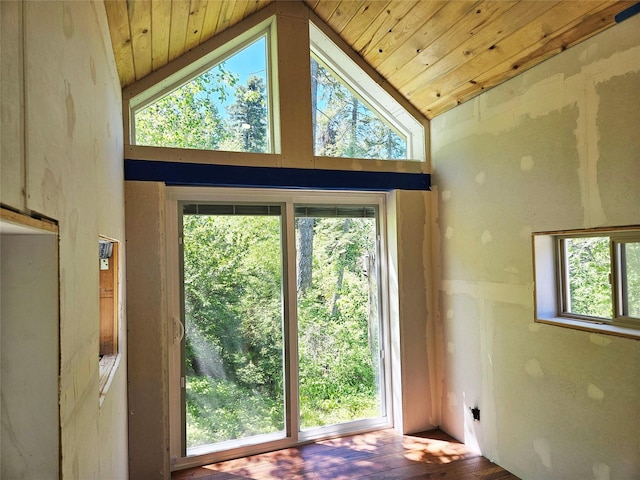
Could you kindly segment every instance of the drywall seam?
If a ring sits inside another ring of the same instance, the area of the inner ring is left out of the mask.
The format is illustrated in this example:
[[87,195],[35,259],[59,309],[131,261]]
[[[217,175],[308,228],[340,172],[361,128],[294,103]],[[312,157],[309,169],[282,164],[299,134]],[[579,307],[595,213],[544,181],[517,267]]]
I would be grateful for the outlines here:
[[478,300],[489,300],[495,302],[520,305],[533,309],[533,283],[519,284],[511,284],[491,282],[472,282],[461,280],[442,280],[442,291],[449,295],[455,295],[464,294]]
[[[599,99],[592,78],[586,77],[580,87],[571,90],[577,93],[576,103],[578,107],[578,116],[574,132],[576,139],[576,145],[579,161],[578,173],[581,197],[581,203],[583,210],[583,226],[600,226],[606,224],[606,217],[602,205],[597,178],[597,164],[599,157],[599,150],[598,146],[599,136],[596,120],[599,103]],[[568,87],[574,82],[567,82]]]
[[492,354],[493,350],[494,326],[494,313],[490,301],[485,299],[479,301],[482,323],[480,348],[483,380],[481,389],[481,405],[476,406],[481,409],[480,425],[484,425],[484,430],[480,426],[476,428],[484,432],[483,446],[485,450],[484,454],[491,460],[495,462],[499,462],[497,434],[497,429],[494,379]]

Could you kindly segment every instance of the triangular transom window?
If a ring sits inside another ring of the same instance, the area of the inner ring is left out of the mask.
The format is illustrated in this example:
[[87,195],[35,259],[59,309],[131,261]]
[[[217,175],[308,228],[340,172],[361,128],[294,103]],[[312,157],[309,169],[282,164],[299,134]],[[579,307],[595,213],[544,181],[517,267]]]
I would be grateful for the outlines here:
[[212,150],[220,150],[259,153],[271,153],[273,149],[269,83],[269,38],[266,32],[213,60],[203,72],[183,83],[164,90],[141,103],[134,109],[135,141],[136,145]]

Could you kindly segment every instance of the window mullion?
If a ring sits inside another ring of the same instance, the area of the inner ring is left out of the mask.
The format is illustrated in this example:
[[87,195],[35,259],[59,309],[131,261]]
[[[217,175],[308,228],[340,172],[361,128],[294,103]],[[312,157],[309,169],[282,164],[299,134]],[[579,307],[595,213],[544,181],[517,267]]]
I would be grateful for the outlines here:
[[298,371],[296,366],[298,362],[297,325],[296,259],[295,244],[295,219],[294,206],[293,202],[286,202],[283,220],[283,263],[284,275],[283,282],[284,304],[285,352],[284,354],[286,382],[287,435],[294,441],[298,441],[299,423],[299,392]]

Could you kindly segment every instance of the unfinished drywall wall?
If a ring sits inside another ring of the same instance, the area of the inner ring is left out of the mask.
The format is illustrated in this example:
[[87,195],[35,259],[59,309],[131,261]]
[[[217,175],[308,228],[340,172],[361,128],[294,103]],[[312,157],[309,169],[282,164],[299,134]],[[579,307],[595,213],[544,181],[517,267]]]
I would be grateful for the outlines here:
[[[488,457],[525,479],[630,479],[640,477],[640,418],[637,407],[640,396],[640,341],[534,323],[531,232],[592,227],[640,224],[640,96],[640,16],[636,16],[532,69],[432,121],[432,159],[434,167],[434,260],[438,291],[438,321],[443,330],[443,356],[442,429],[477,447]],[[474,422],[469,408],[480,407],[480,422]]]
[[[123,142],[120,86],[111,48],[104,4],[100,1],[72,2],[52,1],[6,2],[2,1],[2,183],[1,202],[16,210],[48,217],[59,223],[60,359],[60,411],[61,475],[68,479],[127,478],[126,339],[126,319],[121,308],[120,343],[121,361],[101,407],[98,392],[98,335],[99,315],[97,238],[99,234],[124,241],[124,206],[122,156]],[[5,23],[13,34],[5,43]],[[121,268],[120,286],[124,285],[125,269]],[[127,251],[122,248],[122,263]]]

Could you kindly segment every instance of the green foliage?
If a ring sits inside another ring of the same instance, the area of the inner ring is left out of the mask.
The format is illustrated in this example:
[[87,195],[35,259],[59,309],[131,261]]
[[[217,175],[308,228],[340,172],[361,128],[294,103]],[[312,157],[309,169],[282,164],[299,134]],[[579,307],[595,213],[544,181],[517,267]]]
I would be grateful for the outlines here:
[[389,159],[406,159],[406,140],[402,138],[356,96],[336,77],[312,57],[312,91],[316,109],[314,121],[315,155],[354,158]]
[[[183,219],[184,243],[185,348],[187,375],[187,439],[190,446],[282,430],[284,426],[283,345],[280,217],[184,215]],[[316,218],[314,224],[313,243],[313,283],[298,298],[300,408],[303,429],[380,415],[380,408],[374,359],[377,355],[377,341],[370,345],[369,293],[372,280],[362,270],[362,254],[375,251],[375,223],[373,219],[350,219]]]
[[241,85],[236,88],[235,95],[235,101],[228,109],[230,120],[227,128],[231,131],[230,140],[223,146],[226,150],[263,153],[268,151],[266,89],[263,79],[255,75],[248,77],[246,86]]
[[135,118],[136,143],[142,145],[202,149],[216,149],[229,136],[223,126],[224,122],[216,104],[225,100],[229,94],[228,89],[237,84],[237,77],[225,70],[223,65],[218,65],[136,113]]
[[606,318],[612,318],[612,292],[609,277],[611,270],[611,257],[608,237],[587,237],[583,238],[566,239],[566,250],[569,273],[569,293],[571,304],[570,312],[575,314]]
[[377,353],[377,345],[370,345],[368,333],[369,321],[378,321],[369,318],[368,305],[369,279],[363,275],[361,262],[363,253],[373,251],[375,243],[375,225],[373,219],[350,219],[316,218],[314,230],[313,282],[311,287],[300,294],[298,300],[298,324],[300,411],[302,429],[376,416],[380,414],[377,392],[376,372],[372,360]]
[[630,242],[623,245],[625,256],[626,290],[628,310],[628,315],[636,318],[640,318],[640,242]]
[[268,397],[263,396],[261,392],[240,387],[233,382],[204,376],[189,377],[186,387],[187,423],[189,427],[187,438],[187,448],[191,447],[208,444],[260,434],[274,432],[284,429],[284,420],[282,406]]

